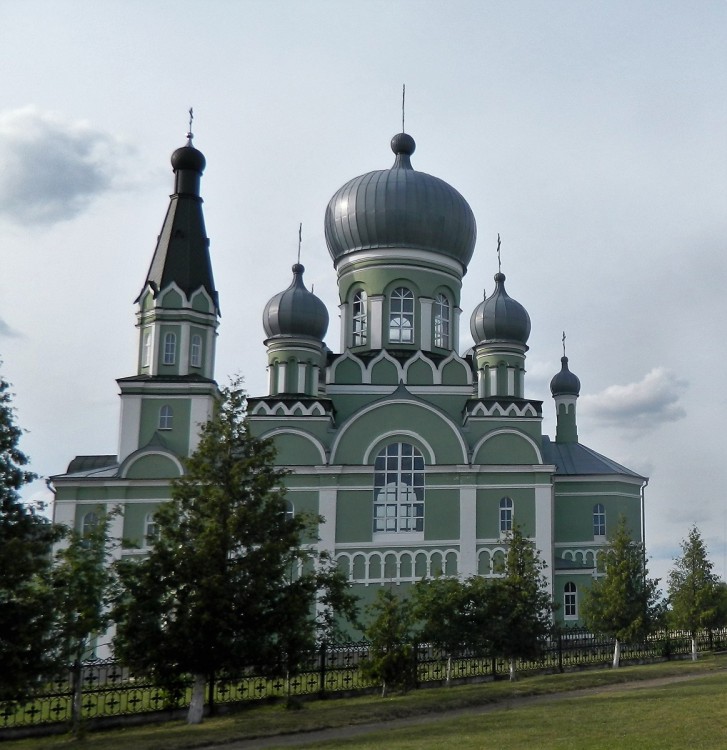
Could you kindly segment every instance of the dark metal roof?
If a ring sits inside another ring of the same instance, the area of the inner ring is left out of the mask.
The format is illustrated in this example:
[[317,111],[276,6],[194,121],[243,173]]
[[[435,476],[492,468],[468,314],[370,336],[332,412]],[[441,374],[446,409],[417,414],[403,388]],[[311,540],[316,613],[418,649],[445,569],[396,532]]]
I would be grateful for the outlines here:
[[206,232],[199,189],[200,176],[205,163],[203,154],[189,144],[173,152],[172,161],[175,174],[175,192],[171,197],[169,206],[155,250],[144,286],[150,285],[156,294],[173,282],[189,297],[202,286],[212,299],[219,315],[218,295],[214,283],[209,253],[209,241]]
[[464,271],[473,254],[476,237],[476,223],[471,208],[459,192],[441,179],[412,168],[410,156],[415,150],[414,138],[402,132],[392,138],[391,147],[397,157],[391,169],[370,172],[350,180],[335,193],[328,205],[325,218],[325,234],[329,252],[335,263],[347,254],[362,250],[384,248],[402,248],[427,250],[451,257],[461,263]]
[[67,471],[68,474],[92,471],[117,465],[117,455],[83,455],[77,456],[68,464]]
[[322,341],[327,331],[329,320],[328,312],[323,302],[315,295],[307,290],[303,281],[304,266],[297,263],[292,267],[293,278],[289,287],[271,298],[266,305],[263,314],[263,325],[267,337],[284,336],[303,336]]
[[543,463],[548,464],[554,464],[556,467],[555,476],[564,476],[619,475],[642,480],[647,480],[643,476],[598,453],[584,445],[574,442],[552,442],[548,436],[543,436],[542,444],[543,452]]
[[186,375],[162,375],[152,376],[145,374],[118,378],[115,382],[143,382],[166,383],[204,383],[217,384],[214,379],[208,378],[195,373],[190,373]]
[[498,272],[494,277],[496,284],[494,292],[489,298],[485,298],[473,311],[470,322],[470,330],[476,344],[488,341],[515,341],[522,344],[526,344],[530,334],[531,326],[529,315],[523,306],[507,294],[504,284],[506,278],[503,273]]

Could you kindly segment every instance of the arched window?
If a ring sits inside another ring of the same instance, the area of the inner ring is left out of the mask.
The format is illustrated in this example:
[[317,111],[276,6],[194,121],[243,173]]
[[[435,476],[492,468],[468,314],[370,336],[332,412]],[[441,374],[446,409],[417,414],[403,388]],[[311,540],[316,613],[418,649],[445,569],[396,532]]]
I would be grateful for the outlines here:
[[437,295],[434,306],[434,346],[445,348],[450,348],[451,336],[451,308],[449,300],[445,295],[441,293]]
[[604,504],[599,503],[593,506],[593,536],[606,536],[606,516]]
[[424,528],[424,459],[418,448],[406,443],[392,443],[382,449],[375,459],[373,532],[422,532]]
[[163,405],[160,409],[159,418],[159,430],[171,430],[173,427],[173,411],[171,406],[167,405]]
[[514,507],[512,499],[508,497],[505,497],[500,500],[499,508],[500,518],[500,534],[506,534],[512,531],[513,521],[513,507]]
[[294,506],[290,500],[286,499],[285,502],[285,508],[284,512],[286,521],[289,521],[293,519],[295,515]]
[[175,363],[176,355],[176,335],[170,332],[165,334],[164,341],[163,364],[166,365],[172,365]]
[[143,336],[142,357],[142,367],[149,367],[151,363],[151,331],[146,331]]
[[194,335],[191,337],[190,354],[190,367],[200,367],[202,360],[202,337],[199,335]]
[[144,538],[145,546],[151,546],[158,536],[158,526],[154,519],[154,513],[147,513],[145,517]]
[[413,343],[414,337],[413,333],[414,329],[414,295],[409,289],[402,287],[394,289],[391,295],[389,315],[389,341],[392,343]]
[[577,619],[577,590],[576,585],[572,582],[565,583],[564,592],[564,619]]
[[83,516],[82,521],[82,535],[86,536],[94,530],[98,526],[99,520],[98,515],[94,512],[88,512]]
[[361,290],[356,292],[353,298],[352,315],[352,346],[358,346],[365,345],[367,340],[367,296],[365,291]]

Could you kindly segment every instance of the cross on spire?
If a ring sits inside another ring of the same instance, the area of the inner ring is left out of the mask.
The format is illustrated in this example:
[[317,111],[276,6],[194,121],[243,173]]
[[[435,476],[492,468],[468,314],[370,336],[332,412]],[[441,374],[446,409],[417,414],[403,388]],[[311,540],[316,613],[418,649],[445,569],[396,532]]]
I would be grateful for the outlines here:
[[191,106],[188,111],[189,115],[189,122],[188,131],[186,136],[191,145],[193,137],[192,126],[194,117],[193,113],[193,109]]
[[563,355],[565,358],[566,354],[566,348],[565,344],[566,338],[566,334],[564,330],[562,334],[562,339]]
[[299,227],[298,249],[297,262],[299,265],[300,263],[300,258],[302,239],[302,222],[300,222]]
[[501,271],[501,240],[500,235],[498,232],[497,239],[497,246],[498,268],[498,273],[502,272]]
[[403,84],[402,87],[402,133],[405,132],[405,84]]

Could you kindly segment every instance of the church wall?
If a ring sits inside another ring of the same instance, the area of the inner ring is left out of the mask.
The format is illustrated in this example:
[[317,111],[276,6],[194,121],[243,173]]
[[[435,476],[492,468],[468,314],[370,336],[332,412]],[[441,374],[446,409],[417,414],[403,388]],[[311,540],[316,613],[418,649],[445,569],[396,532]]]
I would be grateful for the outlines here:
[[[155,433],[159,432],[168,448],[179,455],[187,455],[189,450],[190,430],[190,402],[188,398],[158,397],[156,398],[146,398],[142,401],[140,421],[139,440],[139,446],[145,446],[151,441]],[[172,430],[160,430],[160,409],[165,405],[172,406],[173,414]]]
[[535,488],[514,487],[505,485],[501,488],[477,488],[477,508],[476,535],[478,539],[499,539],[503,536],[500,530],[500,503],[503,498],[510,498],[513,502],[513,521],[520,526],[525,536],[531,537],[535,535]]

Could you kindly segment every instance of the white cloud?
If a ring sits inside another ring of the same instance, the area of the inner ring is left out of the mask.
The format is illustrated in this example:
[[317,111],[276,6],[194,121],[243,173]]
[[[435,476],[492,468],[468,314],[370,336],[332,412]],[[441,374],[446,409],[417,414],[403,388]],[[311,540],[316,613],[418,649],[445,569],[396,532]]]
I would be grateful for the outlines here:
[[32,107],[28,107],[0,114],[0,163],[4,164],[0,176],[0,215],[16,223],[47,226],[73,218],[83,211],[93,199],[111,188],[120,150],[118,141],[111,135],[95,128],[82,121],[70,121]]
[[641,381],[623,385],[611,385],[598,394],[582,396],[580,405],[581,410],[600,422],[634,430],[647,431],[663,423],[676,421],[685,417],[686,413],[679,400],[688,386],[687,381],[676,376],[665,368],[660,367],[651,370]]
[[20,337],[21,334],[10,326],[4,319],[0,318],[0,338],[13,338]]

